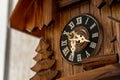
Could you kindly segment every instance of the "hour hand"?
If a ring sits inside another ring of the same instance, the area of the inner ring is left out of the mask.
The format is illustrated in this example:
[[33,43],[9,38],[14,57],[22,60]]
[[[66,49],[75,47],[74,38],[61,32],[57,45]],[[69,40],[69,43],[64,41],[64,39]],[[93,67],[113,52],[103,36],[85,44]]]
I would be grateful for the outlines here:
[[83,35],[80,40],[80,43],[86,42],[90,42],[91,41],[87,40]]

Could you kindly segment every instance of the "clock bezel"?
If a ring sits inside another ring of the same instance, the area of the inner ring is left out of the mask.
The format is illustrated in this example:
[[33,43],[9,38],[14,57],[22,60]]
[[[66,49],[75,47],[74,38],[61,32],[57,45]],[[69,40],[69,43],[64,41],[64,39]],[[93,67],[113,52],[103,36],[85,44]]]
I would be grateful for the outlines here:
[[[72,20],[77,18],[78,17],[83,16],[87,16],[94,20],[94,21],[96,24],[98,28],[98,32],[99,36],[98,39],[98,43],[97,43],[95,48],[93,52],[88,58],[94,56],[98,53],[101,48],[102,41],[103,37],[101,36],[103,36],[102,32],[103,32],[102,28],[99,22],[93,15],[89,14],[81,14],[77,16],[70,19],[64,27],[61,34],[62,35],[65,29],[65,28]],[[60,42],[59,40],[60,44],[60,48],[61,54],[63,59],[69,63],[75,65],[73,64],[77,65],[75,64],[81,64],[83,60],[82,58],[82,61],[79,63],[77,63],[71,62],[67,60],[66,59],[63,54],[61,50],[61,37],[63,36],[60,36]],[[77,26],[76,24],[75,26]],[[86,58],[87,58],[87,57],[86,56]],[[84,57],[84,59],[85,59],[85,58]]]

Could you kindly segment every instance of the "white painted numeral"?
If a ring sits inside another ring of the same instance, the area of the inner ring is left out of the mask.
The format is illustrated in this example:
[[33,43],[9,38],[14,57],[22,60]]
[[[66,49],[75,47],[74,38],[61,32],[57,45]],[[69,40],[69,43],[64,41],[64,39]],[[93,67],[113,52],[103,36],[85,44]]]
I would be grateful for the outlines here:
[[82,17],[77,17],[79,18],[76,18],[77,24],[76,22],[77,25],[82,24]]
[[62,50],[64,55],[67,56],[67,55],[70,51],[68,47],[66,47]]
[[98,31],[97,33],[93,33],[92,36],[92,38],[98,37]]
[[72,61],[73,61],[74,57],[74,55],[72,55],[72,52],[69,57],[69,60]]
[[90,47],[94,49],[96,47],[96,43],[95,42],[91,42],[90,45]]
[[86,25],[88,23],[89,19],[89,17],[87,17],[87,19],[85,23]]
[[91,54],[87,52],[89,51],[85,51],[87,57],[91,56],[89,55]]
[[70,29],[72,29],[76,26],[75,25],[72,21],[68,24],[70,27]]
[[80,62],[82,61],[81,54],[77,54],[77,61]]
[[67,44],[67,40],[63,41],[61,41],[61,46],[66,46]]
[[68,36],[69,34],[69,32],[64,31],[63,34]]
[[96,25],[96,23],[94,23],[94,24],[90,26],[91,31]]

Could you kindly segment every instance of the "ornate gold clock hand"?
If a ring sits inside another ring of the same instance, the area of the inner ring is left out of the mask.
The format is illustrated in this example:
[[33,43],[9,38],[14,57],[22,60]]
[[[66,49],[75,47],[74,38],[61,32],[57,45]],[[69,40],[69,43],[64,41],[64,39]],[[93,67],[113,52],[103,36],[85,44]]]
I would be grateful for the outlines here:
[[90,41],[86,39],[82,34],[82,36],[77,34],[77,33],[74,32],[76,31],[72,31],[72,32],[74,35],[74,37],[76,41],[80,41],[80,43],[86,42],[90,42]]
[[81,42],[80,40],[81,44],[83,42],[91,42],[88,40],[82,35],[82,37],[80,37],[81,39],[80,38]]

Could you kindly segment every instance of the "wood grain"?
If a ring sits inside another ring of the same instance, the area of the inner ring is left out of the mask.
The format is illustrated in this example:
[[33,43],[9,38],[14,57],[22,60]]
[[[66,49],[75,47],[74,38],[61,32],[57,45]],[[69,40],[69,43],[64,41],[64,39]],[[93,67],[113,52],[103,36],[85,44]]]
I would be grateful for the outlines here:
[[[65,7],[61,9],[57,9],[57,17],[55,18],[55,22],[52,26],[51,28],[47,28],[47,31],[45,35],[47,35],[44,37],[48,38],[48,39],[51,43],[53,45],[53,49],[55,53],[55,57],[57,61],[57,68],[61,73],[58,77],[58,78],[61,77],[68,76],[74,74],[79,73],[83,71],[84,71],[81,65],[72,65],[70,64],[66,61],[65,61],[61,55],[60,48],[59,49],[59,44],[61,33],[64,27],[67,23],[68,21],[74,17],[79,15],[80,14],[86,13],[89,14],[93,15],[97,20],[101,29],[102,29],[103,39],[102,44],[100,48],[100,49],[95,56],[100,55],[114,54],[115,50],[114,48],[114,44],[116,44],[116,49],[118,50],[117,46],[118,47],[117,43],[111,43],[110,40],[112,36],[113,38],[113,30],[111,20],[108,19],[107,16],[111,15],[111,8],[107,5],[101,9],[98,9],[97,6],[99,2],[100,4],[100,1],[95,1],[97,0],[93,1],[93,0],[90,2],[88,1],[81,3],[80,2],[72,5],[68,7]],[[117,33],[117,39],[119,36]],[[118,28],[118,32],[119,32],[119,26]]]
[[43,12],[44,16],[43,17],[43,21],[46,26],[50,25],[49,24],[52,20],[53,8],[52,6],[53,0],[43,0]]
[[[107,54],[112,53],[113,53],[114,47],[113,49],[113,44],[109,42],[111,41],[109,41],[112,36],[113,38],[113,32],[111,24],[111,20],[106,17],[109,15],[111,15],[111,10],[109,6],[107,4],[105,7],[101,9],[101,13],[102,19],[103,23],[102,21],[103,27],[103,32],[104,40],[103,38],[104,50],[105,48],[104,53],[105,54],[109,53]],[[109,48],[108,49],[108,47],[109,47]]]
[[[39,11],[42,12],[40,11],[44,8],[37,6],[38,10],[37,10],[38,12],[36,13],[37,15],[35,18],[37,18],[36,25],[37,27],[38,25],[39,29],[32,30],[34,31],[28,34],[33,34],[39,36],[45,33],[45,37],[48,41],[50,44],[50,45],[54,52],[54,58],[55,58],[57,62],[56,63],[56,69],[60,71],[60,75],[57,77],[63,77],[68,76],[79,73],[80,73],[80,75],[83,70],[81,65],[72,65],[65,61],[61,55],[60,49],[59,46],[61,33],[64,27],[70,19],[74,17],[79,15],[80,14],[87,13],[92,15],[96,18],[99,23],[99,24],[103,30],[103,39],[101,47],[99,51],[95,56],[100,55],[105,55],[113,53],[113,54],[116,53],[120,54],[120,24],[107,18],[107,16],[112,16],[115,18],[120,19],[120,11],[119,6],[120,4],[116,5],[114,5],[110,8],[108,4],[103,7],[102,9],[98,9],[97,6],[100,2],[102,0],[91,0],[91,2],[88,1],[80,3],[81,2],[79,2],[75,4],[71,4],[68,8],[68,6],[61,9],[59,8],[57,8],[57,11],[55,16],[55,20],[53,24],[48,26],[49,27],[43,27],[43,30],[41,31],[39,30],[43,24],[42,21],[43,19],[43,14],[41,13],[39,13]],[[25,15],[26,15],[26,11],[29,11],[30,8],[26,8],[29,7],[33,4],[32,3],[28,4],[30,2],[34,0],[19,0],[19,4],[20,4],[24,5],[21,7],[20,8],[18,4],[13,12],[14,16],[12,14],[10,19],[13,21],[14,20],[18,21],[17,24],[13,23],[10,24],[16,24],[11,27],[17,28],[15,27],[18,25],[19,30],[29,33],[25,30],[25,25],[26,19],[24,19]],[[113,36],[116,36],[118,40],[112,43],[109,41],[111,40]],[[44,16],[45,17],[46,17],[44,21],[48,24],[47,20],[51,20],[49,16]],[[45,10],[44,9],[44,13],[47,15],[49,14],[45,13],[49,11]],[[16,11],[18,11],[20,16],[14,15],[17,14]],[[23,11],[20,13],[18,10],[18,8]],[[39,20],[39,15],[41,15],[42,16]],[[36,0],[38,1],[42,1],[43,0]],[[39,4],[40,6],[42,2],[41,3],[39,2]],[[42,23],[41,24],[41,25],[38,24]],[[104,0],[106,1],[108,0]],[[50,13],[49,15],[51,15]],[[31,15],[30,17],[32,17]],[[40,19],[40,23],[39,21]],[[46,1],[47,3],[47,0]],[[45,31],[47,32],[44,32]]]
[[113,64],[117,63],[118,61],[118,55],[116,54],[110,54],[108,55],[96,56],[84,59],[82,63],[83,67],[83,69],[87,70],[85,69],[90,68],[92,69],[101,67],[106,65]]
[[[60,23],[63,31],[64,26],[68,23],[68,22],[71,18],[70,17],[70,8],[66,9],[61,12],[61,21],[63,22]],[[64,59],[62,60],[64,60],[62,64],[63,64],[64,76],[66,76],[72,74],[72,65],[69,63]],[[61,54],[61,53],[60,52],[60,54]],[[63,58],[63,57],[62,56],[62,58]]]
[[37,14],[35,14],[37,10],[36,9],[36,2],[34,2],[31,7],[26,14],[25,18],[26,20],[26,29],[28,32],[32,32],[32,30],[33,30],[35,26],[34,27],[35,23],[35,20],[36,22],[35,15]]
[[[117,39],[116,43],[115,41],[114,44],[114,52],[120,54],[120,24],[114,21],[111,21],[113,30],[114,33],[112,34],[116,35]],[[112,16],[116,18],[116,19],[120,19],[120,14],[119,16],[120,13],[120,9],[119,8],[120,2],[118,5],[114,5],[112,8]],[[119,58],[119,62],[120,64],[120,60]],[[119,54],[119,56],[120,56],[120,55]]]
[[23,29],[25,26],[25,17],[27,12],[31,7],[34,2],[34,0],[29,0],[31,1],[25,0],[19,0],[13,12],[10,17],[11,25],[11,26],[16,28],[17,27],[19,29]]
[[97,52],[96,52],[95,56],[98,55],[103,55],[104,54],[104,50],[103,39],[104,39],[103,33],[103,29],[104,25],[103,27],[102,23],[101,10],[97,8],[98,4],[101,3],[101,0],[98,1],[94,0],[96,1],[91,0],[90,5],[90,9],[89,7],[90,13],[90,14],[94,16],[98,23],[99,27],[100,29],[101,27],[100,31],[101,29],[100,33],[103,37],[101,38],[102,42],[101,41],[100,49],[96,51],[99,51]]
[[79,73],[75,75],[73,75],[66,77],[58,79],[56,80],[98,80],[102,78],[113,76],[119,76],[120,75],[120,71],[119,67],[120,69],[120,64],[113,64],[115,65],[110,65],[96,69],[88,71],[87,71],[80,73]]

